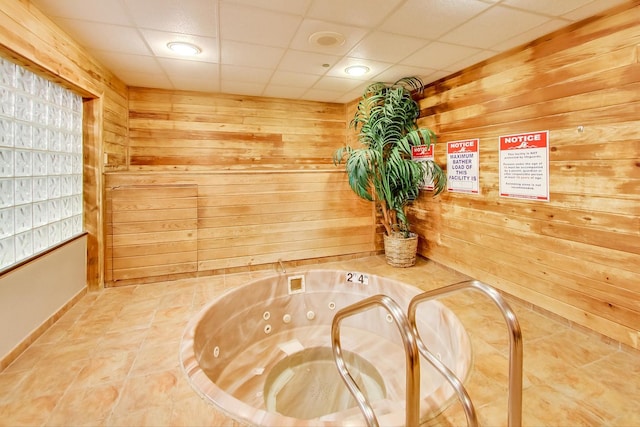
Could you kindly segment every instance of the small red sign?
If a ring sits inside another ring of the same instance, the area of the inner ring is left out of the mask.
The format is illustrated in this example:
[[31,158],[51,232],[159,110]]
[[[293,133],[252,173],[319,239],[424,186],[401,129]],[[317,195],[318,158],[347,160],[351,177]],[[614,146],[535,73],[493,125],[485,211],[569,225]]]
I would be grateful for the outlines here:
[[434,148],[435,144],[433,144],[426,146],[428,145],[412,146],[412,158],[415,159],[433,158],[434,154]]

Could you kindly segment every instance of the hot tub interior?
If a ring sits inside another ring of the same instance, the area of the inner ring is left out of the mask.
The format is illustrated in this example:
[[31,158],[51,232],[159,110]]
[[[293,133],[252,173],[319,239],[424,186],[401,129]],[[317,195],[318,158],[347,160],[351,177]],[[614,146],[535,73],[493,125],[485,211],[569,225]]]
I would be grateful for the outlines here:
[[[402,283],[371,275],[360,275],[360,281],[349,280],[350,272],[314,270],[301,274],[276,276],[257,280],[227,292],[202,310],[190,323],[185,332],[181,352],[183,367],[192,385],[203,397],[234,418],[255,425],[340,425],[362,419],[359,409],[337,373],[331,347],[331,323],[336,311],[371,295],[384,294],[389,296],[405,309],[408,303],[420,290]],[[350,372],[369,399],[380,419],[396,425],[402,424],[404,417],[405,380],[404,373],[405,354],[400,333],[387,312],[381,309],[374,309],[345,320],[342,327],[342,344]],[[471,360],[469,340],[464,329],[454,314],[439,302],[430,301],[421,306],[417,317],[418,329],[429,350],[461,378],[465,378]],[[452,397],[453,391],[438,372],[426,363],[421,365],[421,413],[423,419],[436,415]]]

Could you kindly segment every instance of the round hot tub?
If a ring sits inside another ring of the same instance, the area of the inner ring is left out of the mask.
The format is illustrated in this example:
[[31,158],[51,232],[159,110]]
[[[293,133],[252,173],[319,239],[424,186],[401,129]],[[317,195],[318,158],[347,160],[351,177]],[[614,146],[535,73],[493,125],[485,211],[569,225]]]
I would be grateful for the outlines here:
[[[346,271],[310,270],[301,273],[277,275],[256,280],[224,293],[200,311],[188,324],[181,343],[180,356],[183,369],[193,388],[205,399],[236,420],[250,425],[275,426],[344,426],[363,425],[364,418],[338,373],[331,348],[331,325],[335,313],[342,308],[373,295],[384,294],[396,301],[405,311],[411,299],[421,292],[418,288],[378,276]],[[383,308],[375,308],[341,321],[341,344],[349,371],[371,403],[381,425],[403,425],[405,418],[405,356],[402,338],[393,320]],[[447,307],[436,301],[427,301],[419,306],[416,317],[419,332],[427,348],[461,379],[466,378],[471,360],[469,339],[460,321]],[[425,361],[421,362],[420,397],[421,420],[425,421],[441,412],[454,395],[454,391],[437,371]]]

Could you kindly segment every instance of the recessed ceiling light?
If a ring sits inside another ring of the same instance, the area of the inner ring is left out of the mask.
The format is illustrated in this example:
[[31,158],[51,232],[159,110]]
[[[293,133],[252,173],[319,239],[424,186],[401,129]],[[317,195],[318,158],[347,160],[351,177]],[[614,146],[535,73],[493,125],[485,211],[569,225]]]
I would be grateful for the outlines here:
[[166,45],[169,49],[178,54],[186,56],[192,56],[201,53],[201,49],[197,46],[190,43],[184,42],[171,42]]
[[363,65],[353,65],[355,66],[350,66],[346,68],[345,69],[345,73],[351,76],[361,76],[369,72],[370,70],[369,68]]

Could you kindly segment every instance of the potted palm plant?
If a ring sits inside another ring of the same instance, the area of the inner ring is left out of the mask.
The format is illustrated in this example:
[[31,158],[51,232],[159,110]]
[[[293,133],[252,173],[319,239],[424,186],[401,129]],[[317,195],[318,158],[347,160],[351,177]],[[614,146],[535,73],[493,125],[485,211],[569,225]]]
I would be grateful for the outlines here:
[[405,77],[392,84],[377,82],[368,86],[359,102],[350,126],[358,132],[360,147],[354,148],[347,145],[336,150],[333,157],[334,165],[344,163],[350,186],[359,197],[375,203],[384,229],[384,242],[387,262],[394,266],[407,267],[415,264],[417,245],[417,235],[412,232],[405,208],[419,196],[421,185],[427,180],[433,181],[434,196],[443,191],[446,184],[446,175],[440,166],[433,161],[417,162],[412,160],[412,146],[435,144],[436,136],[432,130],[418,127],[420,108],[413,95],[423,92],[424,86],[419,77]]

